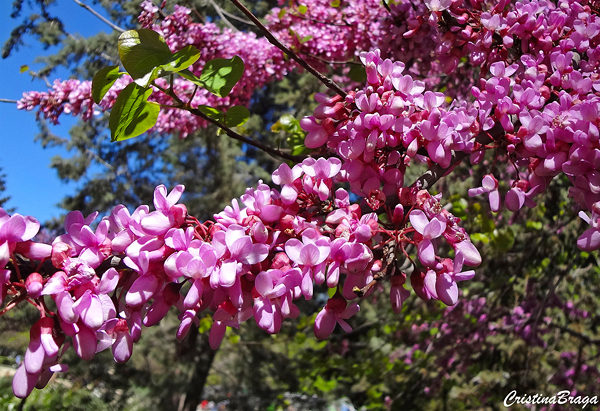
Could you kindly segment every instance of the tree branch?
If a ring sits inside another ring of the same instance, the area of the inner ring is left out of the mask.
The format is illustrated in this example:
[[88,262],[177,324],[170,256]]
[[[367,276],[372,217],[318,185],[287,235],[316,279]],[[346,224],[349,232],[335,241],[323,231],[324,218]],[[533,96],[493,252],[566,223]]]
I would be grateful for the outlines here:
[[[412,183],[410,187],[415,187],[419,189],[429,189],[442,177],[448,174],[459,164],[470,155],[470,153],[464,152],[454,152],[451,159],[451,164],[448,168],[444,168],[437,164],[434,165],[416,180]],[[483,145],[489,144],[493,138],[497,138],[503,134],[504,130],[500,124],[496,123],[493,128],[486,132],[480,132],[476,138],[476,142]]]
[[270,43],[277,47],[322,82],[326,86],[330,89],[343,97],[346,97],[346,92],[336,83],[319,72],[313,67],[289,48],[284,45],[259,21],[257,17],[238,0],[231,0],[234,5],[240,9],[263,33]]
[[230,28],[235,31],[239,31],[238,30],[225,16],[222,9],[220,8],[218,4],[216,4],[214,0],[208,0],[224,23]]
[[75,3],[87,10],[103,22],[108,25],[114,30],[119,31],[117,32],[122,32],[126,31],[122,28],[113,23],[89,6],[83,3],[79,0],[73,0]]
[[251,138],[241,135],[219,121],[209,117],[201,111],[199,109],[193,108],[187,105],[171,90],[164,89],[155,83],[151,83],[157,88],[175,100],[179,105],[177,108],[185,110],[197,116],[222,129],[229,137],[255,147],[271,155],[272,156],[282,158],[296,163],[302,160],[305,157],[292,155],[273,148]]
[[584,342],[588,344],[600,345],[600,339],[594,339],[586,335],[567,327],[550,323],[549,325],[554,328],[558,329],[571,335],[578,338]]

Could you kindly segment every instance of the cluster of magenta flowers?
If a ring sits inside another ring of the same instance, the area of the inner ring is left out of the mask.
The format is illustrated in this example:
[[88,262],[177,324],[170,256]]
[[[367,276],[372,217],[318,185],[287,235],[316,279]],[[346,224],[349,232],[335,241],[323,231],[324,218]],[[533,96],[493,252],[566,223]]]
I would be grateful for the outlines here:
[[[40,319],[31,329],[30,344],[13,381],[14,393],[21,398],[27,396],[34,387],[43,387],[54,372],[66,370],[67,366],[60,362],[63,353],[71,344],[79,357],[90,360],[97,352],[110,348],[117,363],[130,359],[134,343],[140,339],[143,328],[158,324],[172,306],[181,312],[177,338],[183,338],[205,309],[212,312],[213,322],[209,337],[212,348],[218,348],[228,327],[236,328],[244,321],[254,318],[259,327],[270,333],[279,333],[283,319],[298,316],[295,299],[313,299],[316,285],[321,292],[332,288],[333,295],[316,317],[314,331],[318,338],[327,338],[338,324],[345,331],[351,330],[347,320],[359,311],[358,298],[371,292],[378,279],[392,276],[391,303],[397,312],[410,293],[404,286],[406,274],[397,271],[389,261],[403,255],[410,259],[407,249],[413,246],[421,264],[410,279],[415,293],[425,299],[435,298],[451,306],[459,300],[457,282],[472,278],[474,271],[462,271],[463,264],[474,266],[481,262],[480,256],[456,218],[425,190],[404,189],[399,193],[401,200],[389,217],[393,223],[382,227],[375,213],[363,213],[359,205],[350,203],[350,193],[339,186],[345,182],[341,161],[336,158],[308,158],[293,167],[283,164],[273,173],[273,180],[281,189],[276,190],[260,182],[214,217],[214,221],[203,223],[188,215],[185,205],[177,204],[185,188],[177,185],[169,194],[163,185],[154,190],[154,211],[144,204],[131,213],[121,204],[92,228],[97,213],[84,217],[78,210],[65,217],[65,234],[55,238],[51,245],[32,242],[40,223],[29,217],[3,215],[1,228],[3,255],[2,295],[10,294],[12,305],[26,300],[40,311]],[[443,237],[455,251],[454,260],[437,256],[438,244]]]
[[[173,91],[181,99],[188,102],[192,108],[205,105],[224,110],[235,105],[248,105],[254,91],[269,82],[282,78],[289,70],[293,63],[286,60],[281,52],[264,38],[258,38],[253,32],[240,32],[227,29],[222,30],[213,23],[197,23],[192,20],[190,9],[176,5],[174,12],[157,22],[158,9],[147,1],[142,4],[141,20],[143,27],[152,29],[162,35],[172,51],[176,51],[188,45],[194,45],[200,52],[200,58],[189,69],[199,76],[205,63],[213,58],[230,58],[238,55],[245,63],[245,73],[228,97],[219,97],[202,88],[198,89],[190,82],[177,77],[173,84]],[[44,92],[34,91],[25,92],[17,104],[18,108],[30,111],[38,108],[38,115],[57,124],[62,113],[81,116],[86,121],[101,110],[108,110],[113,106],[120,91],[133,80],[128,76],[122,76],[110,89],[97,107],[92,100],[91,82],[72,79],[64,81],[55,80],[50,90]],[[195,131],[206,127],[208,122],[184,110],[163,107],[153,130],[158,133],[174,133],[182,137],[186,137]],[[173,99],[156,89],[149,100],[166,105],[173,105]],[[165,79],[157,79],[157,84],[166,88],[170,85]]]
[[[472,164],[484,162],[486,150],[495,150],[503,168],[495,164],[469,196],[487,195],[492,212],[504,207],[513,212],[534,204],[534,197],[545,190],[552,179],[563,172],[572,182],[571,196],[592,215],[579,213],[589,226],[578,239],[578,247],[588,251],[600,249],[599,96],[600,23],[589,7],[574,1],[521,1],[511,5],[504,1],[489,7],[485,2],[441,1],[390,4],[391,15],[375,0],[356,1],[349,13],[340,13],[327,0],[306,1],[307,12],[275,10],[268,19],[276,34],[306,54],[333,60],[352,58],[362,50],[380,48],[359,54],[367,75],[367,85],[343,98],[317,95],[318,109],[300,123],[307,132],[305,145],[323,158],[308,158],[292,167],[284,163],[272,174],[277,190],[261,182],[215,216],[212,222],[199,223],[179,202],[184,187],[176,186],[169,194],[163,185],[155,188],[154,211],[144,205],[131,212],[120,205],[93,227],[97,215],[68,214],[64,234],[48,245],[32,241],[40,226],[34,218],[0,212],[0,304],[10,297],[3,312],[24,301],[37,307],[41,317],[31,328],[30,343],[13,381],[15,395],[26,398],[34,387],[43,387],[53,373],[67,369],[60,359],[70,344],[81,358],[90,359],[98,352],[110,348],[117,363],[127,361],[144,328],[155,325],[175,306],[181,314],[177,337],[182,339],[205,310],[212,312],[211,347],[218,348],[228,327],[235,328],[252,317],[268,333],[278,333],[283,320],[299,315],[295,302],[332,288],[332,295],[315,318],[315,336],[326,339],[338,325],[349,332],[349,319],[359,311],[358,297],[370,293],[381,279],[389,279],[391,305],[398,313],[410,293],[405,286],[408,279],[418,297],[454,306],[459,300],[458,282],[473,278],[475,271],[462,269],[479,265],[481,257],[457,218],[441,205],[441,196],[403,185],[406,168],[418,162],[448,170],[458,152],[470,157]],[[249,102],[252,91],[291,69],[291,63],[262,37],[219,28],[211,23],[192,23],[189,10],[182,7],[155,23],[157,8],[146,2],[139,22],[160,32],[174,51],[192,43],[202,52],[200,60],[191,68],[197,72],[210,58],[240,55],[248,70],[229,98],[219,98],[200,91],[191,100],[192,107],[203,104],[221,108]],[[57,82],[49,93],[27,92],[18,108],[41,108],[41,114],[55,122],[61,113],[79,114],[88,119],[94,113],[89,82]],[[423,80],[434,72],[461,73],[461,59],[468,56],[470,64],[481,65],[482,78],[473,90],[474,103],[447,100],[463,91],[432,92],[437,80]],[[186,135],[206,125],[187,111],[162,109],[155,131]],[[516,311],[505,320],[527,340],[530,311]],[[130,79],[120,79],[100,105],[107,110]],[[183,80],[174,81],[174,91],[183,99],[191,97],[195,87]],[[484,301],[478,300],[453,315],[477,314]],[[404,257],[412,263],[412,273],[400,272],[396,262]],[[452,331],[440,324],[447,346],[456,343]],[[438,55],[436,59],[414,47],[419,40]],[[156,92],[152,100],[170,105],[170,98]],[[385,222],[366,210],[386,213]],[[453,258],[443,257],[443,249],[453,249]],[[365,205],[351,201],[354,195],[365,199]],[[403,57],[409,64],[385,57]]]
[[[480,356],[492,354],[496,349],[494,339],[501,335],[510,336],[513,343],[548,349],[549,341],[543,336],[551,336],[560,325],[556,317],[557,311],[572,321],[590,318],[591,313],[577,308],[577,302],[561,300],[554,292],[544,301],[536,293],[535,280],[527,283],[525,292],[516,306],[511,305],[500,307],[484,297],[469,298],[461,299],[457,304],[446,309],[439,320],[428,322],[415,322],[409,327],[399,330],[397,337],[405,345],[390,353],[390,361],[400,360],[409,365],[417,365],[425,358],[415,354],[419,352],[436,352],[435,363],[441,372],[429,381],[424,394],[434,397],[438,396],[445,383],[452,378],[452,373],[469,373],[469,368],[478,363]],[[600,380],[600,369],[589,356],[577,358],[577,353],[566,351],[560,354],[561,364],[553,370],[551,381],[559,387],[571,387],[575,390],[574,380],[578,372],[582,378],[588,378],[594,387]]]
[[322,95],[317,96],[318,105],[313,115],[302,120],[301,125],[307,132],[305,146],[315,149],[324,146],[345,160],[343,169],[354,193],[367,197],[392,195],[403,186],[405,168],[413,162],[435,163],[444,168],[450,167],[453,151],[475,152],[477,145],[475,140],[479,127],[476,109],[459,106],[450,108],[446,106],[444,93],[425,91],[424,83],[405,73],[403,63],[381,58],[379,50],[361,54],[361,60],[365,66],[368,82],[363,89],[350,93],[344,101],[338,96],[330,98]]

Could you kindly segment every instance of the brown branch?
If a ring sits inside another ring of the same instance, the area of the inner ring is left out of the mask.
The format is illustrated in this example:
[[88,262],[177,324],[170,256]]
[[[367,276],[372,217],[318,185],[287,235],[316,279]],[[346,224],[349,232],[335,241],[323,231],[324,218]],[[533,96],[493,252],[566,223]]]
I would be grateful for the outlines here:
[[96,17],[108,25],[114,30],[119,31],[117,32],[122,32],[126,31],[122,28],[113,23],[89,6],[83,3],[79,0],[73,0],[75,3],[87,10],[91,13]]
[[558,329],[571,335],[578,338],[584,342],[588,344],[600,345],[600,339],[594,339],[586,335],[576,331],[564,326],[559,325],[549,324],[552,327]]
[[322,82],[326,86],[333,91],[345,98],[347,93],[336,83],[319,72],[313,67],[289,48],[284,45],[270,32],[268,28],[261,23],[257,17],[238,0],[231,0],[233,4],[244,13],[263,33],[270,43],[277,47]]
[[208,116],[198,109],[193,108],[183,103],[183,101],[171,90],[167,90],[159,86],[155,83],[152,84],[164,93],[173,98],[180,106],[174,106],[172,107],[185,110],[197,116],[222,129],[229,137],[257,148],[269,154],[274,157],[277,157],[297,163],[303,160],[305,156],[298,156],[289,154],[273,148],[258,141],[242,135],[236,132],[221,122]]
[[[434,165],[416,180],[412,183],[410,187],[415,187],[419,189],[429,189],[442,177],[448,174],[459,164],[470,155],[470,153],[464,152],[454,152],[451,159],[451,163],[448,168],[444,168],[437,164]],[[493,128],[486,132],[480,132],[476,138],[476,142],[482,145],[489,144],[492,140],[492,138],[496,138],[502,135],[505,132],[500,124],[496,123]]]
[[216,4],[214,0],[208,0],[209,2],[213,7],[221,19],[228,27],[234,31],[238,31],[238,30],[227,18],[224,14],[223,11],[218,4]]

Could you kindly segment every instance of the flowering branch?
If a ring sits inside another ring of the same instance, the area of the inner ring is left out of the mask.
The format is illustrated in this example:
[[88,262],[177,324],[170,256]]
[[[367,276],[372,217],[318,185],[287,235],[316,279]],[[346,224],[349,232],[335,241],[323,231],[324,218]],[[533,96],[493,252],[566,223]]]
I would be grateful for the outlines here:
[[345,97],[347,93],[336,83],[319,72],[307,62],[296,54],[294,51],[284,45],[271,33],[267,27],[263,25],[257,17],[238,0],[231,0],[234,5],[240,9],[263,33],[270,42],[281,50],[318,79],[326,86],[333,91],[343,97]]
[[74,2],[88,11],[103,22],[110,26],[113,29],[119,32],[124,32],[125,30],[107,19],[88,5],[84,3],[79,0],[73,0]]
[[153,86],[160,90],[175,100],[180,105],[172,107],[185,110],[195,115],[220,128],[230,137],[241,142],[255,147],[275,157],[283,158],[283,159],[295,162],[301,161],[305,157],[293,155],[271,147],[258,141],[242,135],[236,132],[224,124],[220,121],[210,117],[205,114],[200,110],[192,107],[182,101],[174,92],[172,88],[166,89],[158,85],[154,81]]

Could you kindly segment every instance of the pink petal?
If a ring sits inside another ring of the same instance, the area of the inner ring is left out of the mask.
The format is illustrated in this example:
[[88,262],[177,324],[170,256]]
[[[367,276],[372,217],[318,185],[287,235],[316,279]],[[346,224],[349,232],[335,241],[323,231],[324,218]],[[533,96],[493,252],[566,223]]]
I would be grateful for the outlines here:
[[438,298],[437,293],[436,285],[438,280],[438,277],[435,271],[431,270],[428,270],[424,278],[424,287],[431,297]]
[[435,250],[432,242],[427,239],[423,239],[418,245],[418,256],[421,263],[427,266],[433,266],[435,263]]
[[409,216],[411,224],[419,233],[423,234],[426,227],[429,221],[424,212],[418,209],[412,211]]
[[22,365],[17,369],[13,378],[12,385],[13,392],[17,398],[26,398],[31,392],[35,386],[37,381],[39,377],[39,373],[33,374],[26,372],[24,364],[20,364]]
[[436,285],[437,295],[440,300],[444,303],[448,305],[453,305],[457,303],[458,297],[458,288],[456,283],[448,274],[444,273],[439,276],[438,277]]
[[313,266],[319,264],[320,256],[319,248],[315,245],[310,243],[303,246],[300,252],[300,259],[302,264],[309,266]]
[[429,239],[433,239],[438,237],[443,234],[446,228],[446,222],[439,220],[436,216],[426,225],[422,234],[425,238]]
[[147,233],[151,235],[161,235],[167,232],[170,227],[171,229],[171,223],[168,216],[159,211],[154,211],[142,218],[141,223],[143,230]]
[[459,272],[454,274],[453,277],[455,281],[463,281],[472,279],[475,275],[475,271],[473,270],[467,270],[469,271]]
[[489,193],[489,202],[491,211],[496,212],[498,212],[500,208],[500,197],[499,192],[498,190],[494,190]]
[[255,287],[259,294],[263,296],[267,296],[273,289],[273,282],[270,275],[267,272],[263,271],[256,276],[255,281]]
[[103,294],[109,294],[113,292],[117,285],[120,277],[118,271],[114,268],[109,268],[103,275],[101,280],[99,284],[96,289],[97,292]]
[[249,264],[256,264],[265,260],[269,253],[269,247],[265,244],[252,244],[246,254],[243,255],[242,262]]
[[212,325],[209,336],[209,341],[210,347],[214,350],[218,349],[221,343],[226,331],[227,326],[220,321],[215,321]]
[[224,287],[231,287],[235,282],[237,274],[237,262],[228,262],[222,264],[220,271],[219,278],[219,284]]
[[468,240],[464,240],[455,244],[454,247],[456,252],[462,252],[464,259],[464,263],[470,266],[478,266],[481,262],[481,257],[478,251],[474,245]]
[[297,264],[301,264],[300,252],[301,252],[303,245],[298,239],[292,238],[286,242],[285,247],[285,251],[289,258]]
[[25,369],[31,374],[39,373],[41,370],[43,365],[44,359],[46,355],[40,339],[31,340],[25,353],[24,360]]
[[187,293],[183,303],[184,304],[184,308],[189,309],[194,308],[200,301],[202,296],[203,290],[203,283],[201,279],[196,279],[192,284],[190,288]]
[[132,354],[133,342],[131,337],[128,332],[118,332],[115,341],[112,346],[112,351],[114,359],[118,363],[124,363],[128,361]]
[[131,307],[139,307],[151,298],[157,290],[158,284],[158,278],[151,274],[146,274],[139,277],[134,281],[126,295],[125,300],[127,305]]
[[525,195],[523,191],[517,188],[513,188],[507,192],[505,199],[506,207],[511,211],[515,212],[519,210],[524,205],[525,201]]
[[322,309],[317,315],[315,319],[314,330],[315,336],[319,339],[324,339],[330,336],[334,329],[336,324],[336,320],[335,316],[326,309]]
[[91,360],[96,352],[96,340],[95,333],[86,327],[80,327],[79,332],[73,336],[73,346],[76,352],[79,357],[85,360]]
[[600,248],[600,231],[595,228],[589,228],[577,239],[577,246],[584,251],[593,251]]

